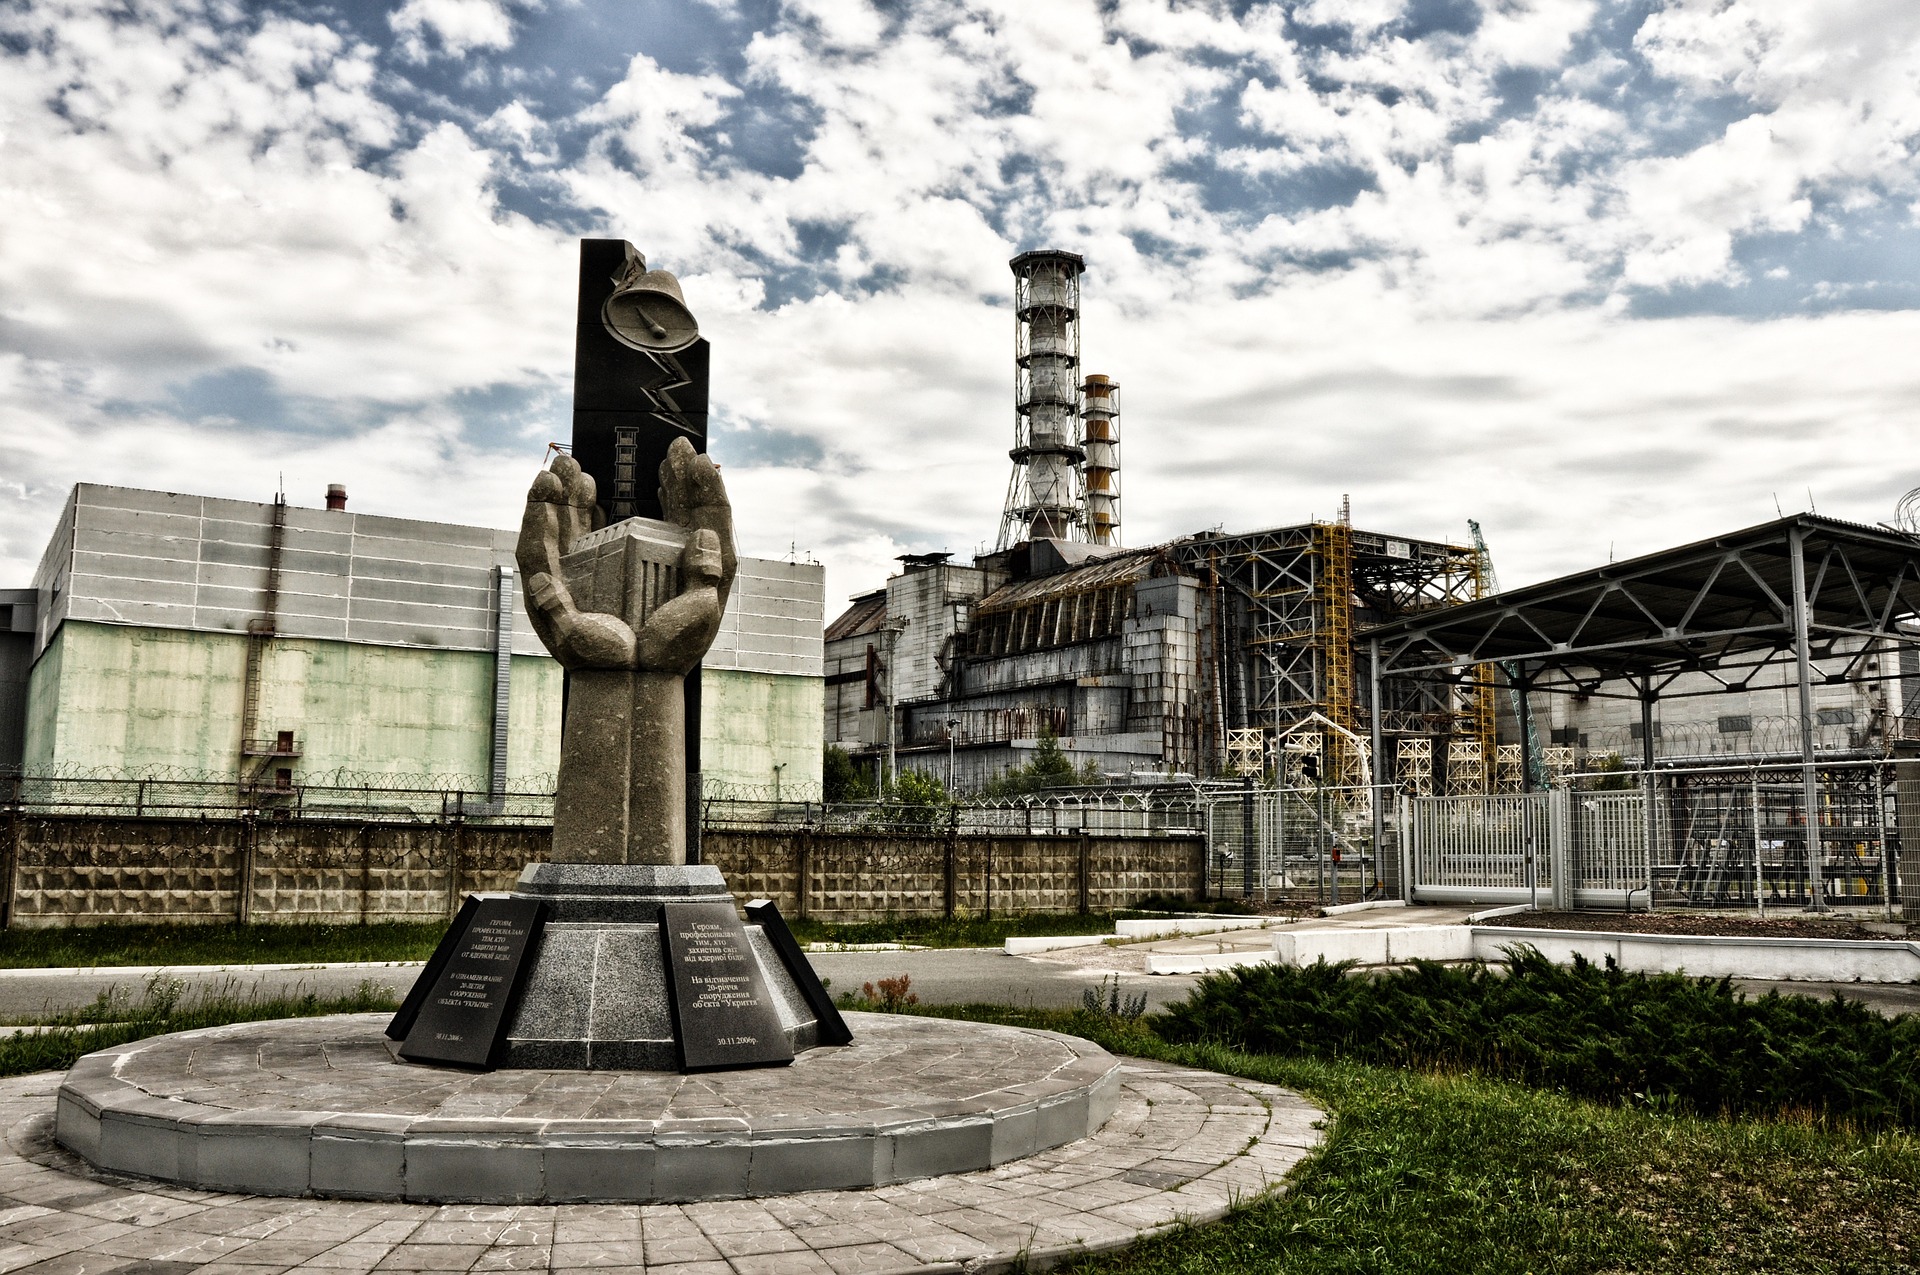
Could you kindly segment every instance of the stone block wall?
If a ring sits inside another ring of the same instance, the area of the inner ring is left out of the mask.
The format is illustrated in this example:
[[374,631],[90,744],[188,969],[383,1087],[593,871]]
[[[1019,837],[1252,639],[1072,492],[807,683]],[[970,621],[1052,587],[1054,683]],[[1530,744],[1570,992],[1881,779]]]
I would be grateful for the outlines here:
[[865,836],[847,833],[709,831],[702,840],[704,859],[720,868],[738,897],[771,897],[787,916],[841,922],[996,911],[1107,911],[1130,907],[1149,893],[1196,898],[1203,888],[1205,842],[1199,837],[1112,837],[1063,835],[946,836],[938,833]]
[[[433,921],[448,918],[467,892],[509,890],[523,864],[545,858],[552,833],[545,826],[178,818],[0,815],[0,921],[25,928],[120,923],[317,922]],[[1203,887],[1205,846],[1202,838],[1057,835],[960,836],[710,830],[703,839],[705,858],[722,870],[738,899],[773,898],[786,915],[840,922],[995,911],[1106,911],[1127,907],[1149,894],[1196,897]]]

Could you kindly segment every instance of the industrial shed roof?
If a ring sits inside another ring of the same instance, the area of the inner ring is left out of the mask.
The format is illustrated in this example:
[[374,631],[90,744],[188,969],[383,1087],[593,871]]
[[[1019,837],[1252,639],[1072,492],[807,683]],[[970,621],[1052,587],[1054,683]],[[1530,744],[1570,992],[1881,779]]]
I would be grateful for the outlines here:
[[[1477,666],[1496,663],[1537,690],[1623,695],[1606,684],[1624,682],[1636,689],[1624,694],[1703,694],[1742,689],[1760,668],[1795,660],[1795,558],[1803,565],[1810,654],[1828,681],[1856,680],[1876,638],[1914,639],[1898,625],[1920,611],[1920,536],[1803,513],[1437,611],[1403,618],[1362,632],[1361,642],[1378,643],[1381,675],[1463,676]],[[1687,672],[1705,674],[1714,684],[1703,689],[1667,688]]]

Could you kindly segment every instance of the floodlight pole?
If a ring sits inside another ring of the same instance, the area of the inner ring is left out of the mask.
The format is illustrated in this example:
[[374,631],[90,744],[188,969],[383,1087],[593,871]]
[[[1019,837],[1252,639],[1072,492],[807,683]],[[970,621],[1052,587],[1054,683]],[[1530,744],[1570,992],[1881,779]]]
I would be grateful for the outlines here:
[[[1369,769],[1372,833],[1376,882],[1380,876],[1380,867],[1383,861],[1385,822],[1383,792],[1385,769],[1384,746],[1384,714],[1382,700],[1381,651],[1376,637],[1370,641],[1370,672],[1369,681],[1371,721],[1371,765]],[[1401,880],[1398,884],[1402,898],[1407,897],[1407,883]]]
[[1808,911],[1824,912],[1828,910],[1824,897],[1818,780],[1815,755],[1814,716],[1811,676],[1810,612],[1805,563],[1805,529],[1796,524],[1789,532],[1789,550],[1802,759],[1804,822],[1808,863],[1809,897]]

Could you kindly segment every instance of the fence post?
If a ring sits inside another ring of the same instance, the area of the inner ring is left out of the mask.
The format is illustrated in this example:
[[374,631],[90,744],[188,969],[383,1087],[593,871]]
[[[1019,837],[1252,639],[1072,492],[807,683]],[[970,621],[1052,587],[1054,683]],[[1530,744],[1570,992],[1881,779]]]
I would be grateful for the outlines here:
[[1090,913],[1090,839],[1084,828],[1078,839],[1077,872],[1078,911],[1082,916]]
[[797,918],[804,919],[808,917],[810,905],[810,887],[812,838],[807,830],[799,831],[793,850],[795,869],[795,907]]
[[1574,875],[1571,830],[1571,794],[1566,788],[1556,787],[1548,790],[1548,840],[1551,905],[1557,910],[1572,910],[1574,906]]
[[251,923],[253,909],[252,905],[253,881],[255,866],[255,845],[257,834],[256,822],[252,814],[248,813],[241,816],[239,829],[240,847],[236,896],[236,923],[243,925]]
[[449,922],[457,915],[462,897],[461,885],[466,851],[464,822],[456,820],[453,825],[452,853],[448,871],[446,915]]
[[370,850],[371,834],[371,824],[363,819],[359,831],[360,885],[360,916],[362,926],[368,923],[370,910],[371,876]]
[[1417,806],[1412,798],[1402,793],[1398,800],[1399,827],[1397,847],[1401,873],[1401,898],[1410,905],[1415,901],[1416,880],[1414,868],[1418,850]]
[[18,871],[20,828],[20,809],[17,779],[13,799],[7,806],[7,833],[4,856],[4,865],[0,865],[5,877],[0,880],[0,929],[10,928],[13,915]]
[[957,901],[957,865],[958,805],[949,807],[948,827],[943,852],[943,916],[950,920],[955,912]]

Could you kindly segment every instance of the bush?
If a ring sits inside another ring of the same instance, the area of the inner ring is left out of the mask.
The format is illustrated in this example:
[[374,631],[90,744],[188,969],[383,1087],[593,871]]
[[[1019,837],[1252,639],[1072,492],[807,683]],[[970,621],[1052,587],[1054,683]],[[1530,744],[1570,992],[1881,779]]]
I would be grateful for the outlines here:
[[1097,761],[1089,759],[1084,768],[1077,768],[1060,748],[1055,734],[1049,729],[1043,730],[1033,759],[1021,766],[1010,767],[988,783],[982,792],[988,797],[1013,797],[1038,792],[1044,789],[1100,782],[1101,774]]
[[828,745],[825,750],[823,764],[823,797],[827,803],[853,802],[870,800],[873,795],[873,787],[861,773],[848,753],[837,745]]
[[1621,972],[1614,964],[1557,966],[1529,948],[1516,947],[1507,971],[1416,962],[1403,975],[1349,976],[1346,965],[1252,967],[1205,979],[1188,1000],[1169,1008],[1154,1025],[1171,1042],[1217,1043],[1269,1054],[1348,1059],[1400,1066],[1462,1068],[1593,1098],[1686,1108],[1704,1114],[1808,1112],[1874,1126],[1920,1127],[1920,1015],[1884,1018],[1855,1001],[1769,994],[1751,1001],[1725,980]]

